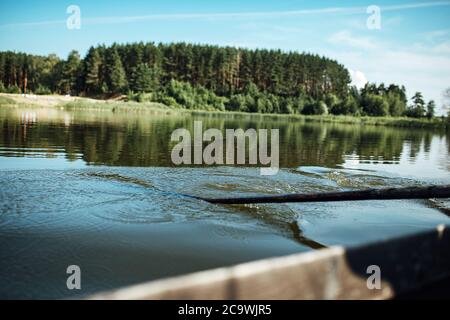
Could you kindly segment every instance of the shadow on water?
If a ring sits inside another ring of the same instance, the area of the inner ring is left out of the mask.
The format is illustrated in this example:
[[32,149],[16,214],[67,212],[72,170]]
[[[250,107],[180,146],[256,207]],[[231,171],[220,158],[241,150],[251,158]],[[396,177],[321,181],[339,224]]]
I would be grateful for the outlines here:
[[[286,206],[279,205],[275,207],[274,206],[254,205],[227,205],[226,207],[236,213],[249,216],[268,225],[279,232],[303,245],[313,249],[318,249],[325,248],[326,246],[304,236],[297,222],[297,213]],[[199,202],[203,200],[197,199],[192,195],[188,195],[175,192],[164,191],[148,182],[143,180],[132,177],[128,177],[118,174],[95,172],[87,172],[86,176],[124,183],[136,185],[144,188],[148,191],[157,191],[157,193],[152,195],[155,197],[168,196],[174,196],[180,198],[179,201],[183,198],[189,198]]]
[[[309,238],[305,237],[297,222],[297,214],[288,207],[286,206],[279,206],[275,209],[273,206],[249,205],[232,205],[232,207],[239,211],[239,213],[248,215],[264,222],[278,229],[281,233],[303,245],[313,249],[318,249],[325,248],[326,246]],[[280,214],[274,214],[274,212],[280,212]]]
[[[136,186],[140,189],[134,191],[134,198],[141,197],[152,203],[152,210],[165,212],[169,210],[179,212],[172,205],[171,209],[166,208],[166,203],[177,203],[178,208],[187,208],[197,213],[191,217],[197,219],[223,219],[222,215],[231,216],[236,214],[240,216],[249,217],[257,223],[262,223],[270,227],[273,232],[280,234],[312,249],[320,249],[328,246],[306,235],[298,222],[304,220],[302,212],[311,210],[307,204],[301,207],[280,204],[254,205],[213,205],[197,199],[195,195],[202,194],[215,195],[227,193],[232,196],[237,196],[245,194],[268,194],[298,192],[315,192],[320,191],[364,189],[370,187],[407,186],[422,185],[420,181],[396,177],[387,177],[380,173],[363,170],[353,170],[312,167],[302,167],[297,170],[284,170],[276,181],[272,181],[265,178],[259,178],[250,183],[247,170],[235,171],[236,175],[226,174],[227,170],[208,169],[211,171],[203,175],[189,169],[179,175],[177,170],[171,171],[175,174],[170,179],[167,173],[163,176],[164,183],[157,182],[159,174],[154,173],[147,176],[122,170],[117,173],[105,171],[105,169],[85,172],[80,174],[86,177]],[[361,204],[356,203],[347,205],[341,203],[337,208],[341,207],[343,211],[358,209]],[[428,206],[445,212],[445,206],[440,203],[429,202]],[[316,217],[329,215],[330,204],[318,206],[324,211]],[[187,175],[192,178],[185,182],[191,189],[187,189],[178,179]],[[215,176],[224,176],[221,182],[215,182]],[[406,207],[397,204],[398,210],[405,211]],[[170,183],[178,180],[179,184],[176,188]],[[377,212],[377,206],[373,205],[372,212]],[[135,217],[129,216],[130,221],[135,221]],[[147,221],[157,222],[156,217]],[[113,219],[110,212],[109,217],[102,216],[108,219]],[[380,202],[381,208],[386,205]],[[407,221],[402,223],[407,227]],[[181,215],[188,215],[184,211]],[[167,221],[164,218],[158,221]],[[369,215],[368,221],[372,220]],[[191,194],[186,194],[190,190]],[[344,213],[340,214],[345,217]]]

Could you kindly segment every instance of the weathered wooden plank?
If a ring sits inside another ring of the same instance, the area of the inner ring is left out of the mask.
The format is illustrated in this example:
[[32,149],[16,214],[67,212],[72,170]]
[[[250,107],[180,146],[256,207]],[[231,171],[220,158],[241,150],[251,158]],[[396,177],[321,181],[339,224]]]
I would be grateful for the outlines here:
[[[345,249],[341,247],[333,247],[296,255],[268,259],[176,277],[151,282],[88,297],[90,299],[263,299],[386,299],[418,289],[422,286],[450,277],[450,233],[448,227],[440,226],[434,230],[406,237],[382,241],[369,245]],[[367,274],[367,268],[373,265],[379,266],[381,273],[381,289],[368,289],[367,280],[371,274]]]

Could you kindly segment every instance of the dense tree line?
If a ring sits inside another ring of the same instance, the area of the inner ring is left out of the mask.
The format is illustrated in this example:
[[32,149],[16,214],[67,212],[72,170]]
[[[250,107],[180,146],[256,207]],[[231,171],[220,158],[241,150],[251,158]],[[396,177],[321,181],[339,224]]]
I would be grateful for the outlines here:
[[189,83],[194,86],[202,86],[222,96],[229,96],[234,93],[243,91],[249,83],[253,83],[260,89],[277,95],[288,96],[296,95],[303,91],[314,97],[319,97],[326,93],[331,92],[339,95],[345,93],[350,78],[346,69],[335,61],[315,55],[292,52],[288,53],[272,50],[251,50],[203,45],[195,45],[183,43],[169,44],[138,43],[126,45],[99,46],[90,48],[86,57],[82,60],[77,52],[72,51],[66,61],[61,61],[53,56],[49,57],[40,57],[10,52],[1,52],[0,59],[1,80],[6,87],[15,86],[22,88],[36,89],[43,79],[33,78],[43,73],[48,74],[50,70],[41,70],[38,65],[47,60],[54,72],[52,81],[43,83],[53,92],[79,94],[117,93],[124,92],[128,89],[135,90],[142,89],[136,82],[147,72],[164,85],[173,80]]
[[38,56],[12,52],[0,52],[0,91],[15,93],[29,93],[46,94],[51,93],[98,97],[104,97],[127,94],[130,99],[155,101],[182,108],[196,109],[226,110],[267,113],[338,114],[356,115],[432,117],[434,113],[434,102],[425,103],[419,92],[414,97],[411,106],[407,106],[405,87],[368,84],[361,91],[349,86],[350,78],[348,71],[336,61],[316,55],[276,50],[255,50],[181,43],[172,44],[137,43],[133,44],[91,47],[83,60],[76,51],[72,51],[64,61],[55,55]]
[[396,85],[391,85],[387,87],[383,84],[377,86],[374,84],[367,84],[360,92],[358,99],[362,109],[362,113],[365,114],[375,116],[406,116],[418,118],[432,118],[435,114],[435,103],[432,99],[426,105],[421,92],[416,92],[411,99],[409,105],[407,97],[405,86],[400,87]]

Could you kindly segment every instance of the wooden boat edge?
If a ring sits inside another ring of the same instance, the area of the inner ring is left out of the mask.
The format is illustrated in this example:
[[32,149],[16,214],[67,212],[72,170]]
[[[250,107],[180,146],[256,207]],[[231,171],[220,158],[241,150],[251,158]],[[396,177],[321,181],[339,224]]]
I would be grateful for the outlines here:
[[[310,252],[259,260],[246,263],[148,282],[90,296],[86,299],[116,299],[120,300],[137,299],[155,300],[168,299],[196,300],[200,299],[229,300],[316,299],[389,299],[413,292],[420,292],[421,287],[450,278],[450,227],[441,225],[432,230],[398,238],[385,240],[362,246],[345,248],[337,246]],[[376,282],[374,276],[377,266],[380,271],[380,288],[373,287]]]

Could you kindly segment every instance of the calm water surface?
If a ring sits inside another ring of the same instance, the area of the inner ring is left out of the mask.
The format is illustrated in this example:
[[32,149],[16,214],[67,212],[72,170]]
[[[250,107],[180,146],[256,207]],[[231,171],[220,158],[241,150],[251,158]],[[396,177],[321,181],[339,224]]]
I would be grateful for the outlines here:
[[[230,196],[361,189],[371,187],[405,186],[435,183],[450,183],[450,139],[446,132],[353,125],[325,124],[265,117],[135,114],[120,114],[108,112],[66,111],[48,108],[37,109],[0,108],[0,298],[61,298],[90,293],[149,280],[264,258],[312,250],[331,245],[355,245],[432,228],[439,224],[450,222],[430,201],[377,201],[346,203],[286,204],[249,206],[229,206],[213,205],[180,196],[178,193],[207,196]],[[258,168],[247,166],[175,167],[170,161],[170,134],[177,128],[192,128],[194,120],[202,120],[205,128],[236,129],[280,128],[280,173],[274,176],[260,176]],[[80,265],[82,272],[82,291],[75,293],[66,289],[66,268],[70,265]]]

